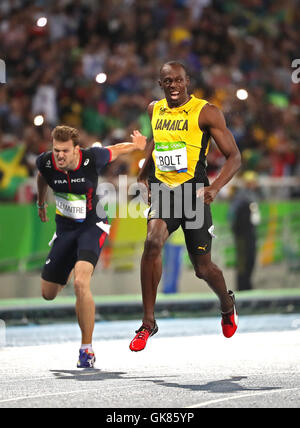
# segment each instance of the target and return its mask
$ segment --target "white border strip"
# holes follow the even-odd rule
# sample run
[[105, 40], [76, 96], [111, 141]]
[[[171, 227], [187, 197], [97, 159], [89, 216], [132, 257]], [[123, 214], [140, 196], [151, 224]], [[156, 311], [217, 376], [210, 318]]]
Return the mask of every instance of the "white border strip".
[[233, 396], [208, 401], [190, 406], [186, 407], [189, 408], [198, 408], [207, 406], [213, 404], [220, 403], [226, 401], [235, 400], [244, 398], [248, 397], [252, 397], [262, 395], [275, 393], [282, 392], [286, 392], [295, 390], [295, 391], [300, 389], [300, 387], [296, 387], [298, 388], [277, 389], [265, 391], [256, 392], [258, 391], [256, 391], [252, 393], [242, 394], [236, 394]]

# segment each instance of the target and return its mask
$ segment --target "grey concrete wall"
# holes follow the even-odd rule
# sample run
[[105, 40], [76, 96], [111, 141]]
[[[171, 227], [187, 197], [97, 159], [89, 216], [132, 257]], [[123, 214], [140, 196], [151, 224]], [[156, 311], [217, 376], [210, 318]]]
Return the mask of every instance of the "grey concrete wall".
[[[137, 261], [135, 269], [128, 271], [123, 271], [117, 272], [112, 269], [104, 270], [97, 268], [92, 278], [92, 291], [96, 295], [141, 294], [140, 282], [139, 263]], [[40, 297], [40, 277], [38, 273], [24, 273], [22, 274], [4, 274], [0, 275], [0, 299], [20, 297]], [[288, 272], [284, 265], [275, 265], [266, 267], [258, 267], [255, 272], [254, 277], [254, 289], [260, 289], [292, 288], [300, 286], [300, 277], [299, 272]], [[196, 278], [192, 269], [184, 268], [180, 276], [178, 292], [190, 293], [207, 292], [209, 288], [205, 282]], [[225, 269], [223, 271], [228, 289], [236, 290], [234, 279], [235, 275], [234, 269]], [[73, 295], [73, 287], [72, 282], [65, 287], [64, 295]], [[162, 280], [159, 286], [159, 291], [162, 291]]]

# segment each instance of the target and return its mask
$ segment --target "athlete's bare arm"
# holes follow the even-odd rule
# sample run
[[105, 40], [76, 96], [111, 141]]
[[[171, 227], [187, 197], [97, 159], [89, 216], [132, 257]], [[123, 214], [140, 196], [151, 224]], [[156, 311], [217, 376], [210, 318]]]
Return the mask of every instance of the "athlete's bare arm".
[[131, 143], [127, 142], [121, 143], [111, 146], [107, 146], [105, 147], [111, 150], [112, 156], [111, 161], [115, 160], [117, 157], [123, 154], [127, 154], [135, 150], [144, 150], [146, 145], [146, 137], [141, 134], [138, 130], [134, 130], [132, 135], [131, 133], [132, 142]]
[[[154, 140], [152, 139], [146, 146], [146, 154], [144, 163], [138, 175], [137, 180], [138, 182], [142, 182], [146, 185], [148, 185], [147, 181], [149, 173], [149, 168], [151, 163], [152, 153], [154, 149]], [[152, 101], [149, 105], [147, 109], [148, 114], [150, 118], [150, 120], [152, 120], [153, 110], [154, 106], [157, 101]]]
[[[150, 206], [150, 196], [148, 180], [150, 166], [151, 164], [152, 153], [154, 149], [154, 141], [153, 139], [148, 143], [147, 143], [145, 151], [146, 151], [145, 160], [143, 165], [138, 175], [137, 180], [140, 183], [144, 184], [146, 187], [145, 195], [143, 192], [143, 197], [144, 197], [146, 204], [147, 202]], [[153, 111], [154, 106], [157, 101], [152, 101], [149, 105], [147, 109], [148, 114], [151, 122], [152, 119]]]
[[204, 132], [208, 132], [213, 138], [221, 152], [225, 156], [226, 160], [218, 176], [211, 185], [203, 188], [198, 191], [198, 197], [204, 197], [204, 202], [210, 204], [215, 198], [217, 194], [224, 185], [227, 184], [239, 169], [241, 165], [241, 156], [232, 134], [227, 127], [223, 113], [215, 106], [211, 104], [206, 104], [199, 114], [199, 126]]
[[47, 216], [46, 205], [45, 203], [47, 190], [48, 189], [48, 185], [45, 179], [40, 172], [38, 172], [37, 179], [37, 202], [38, 206], [43, 208], [38, 208], [38, 214], [42, 222], [46, 222], [49, 220]]
[[[142, 193], [145, 201], [147, 203], [150, 205], [150, 196], [148, 179], [150, 166], [151, 164], [152, 155], [154, 148], [154, 140], [152, 139], [151, 141], [147, 143], [145, 150], [145, 160], [143, 165], [137, 177], [137, 181], [145, 186], [146, 188], [145, 192]], [[147, 111], [151, 122], [152, 119], [153, 111], [154, 104], [158, 101], [152, 101], [148, 106]]]
[[137, 180], [139, 182], [143, 182], [145, 183], [147, 181], [149, 173], [149, 168], [151, 163], [152, 153], [154, 149], [154, 141], [153, 139], [148, 143], [147, 144], [145, 150], [146, 154], [144, 163], [138, 175]]

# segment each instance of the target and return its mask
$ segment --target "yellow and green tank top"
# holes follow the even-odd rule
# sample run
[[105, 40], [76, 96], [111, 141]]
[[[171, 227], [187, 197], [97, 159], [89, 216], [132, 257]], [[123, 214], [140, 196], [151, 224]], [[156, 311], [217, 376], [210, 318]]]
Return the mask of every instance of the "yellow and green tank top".
[[208, 184], [206, 173], [206, 158], [209, 148], [210, 139], [209, 134], [200, 130], [198, 122], [199, 114], [207, 101], [197, 98], [191, 94], [191, 99], [185, 104], [176, 108], [170, 108], [167, 103], [167, 99], [163, 99], [154, 104], [152, 119], [152, 126], [154, 142], [155, 146], [152, 154], [155, 166], [155, 178], [171, 187], [175, 187], [187, 181], [192, 180]]

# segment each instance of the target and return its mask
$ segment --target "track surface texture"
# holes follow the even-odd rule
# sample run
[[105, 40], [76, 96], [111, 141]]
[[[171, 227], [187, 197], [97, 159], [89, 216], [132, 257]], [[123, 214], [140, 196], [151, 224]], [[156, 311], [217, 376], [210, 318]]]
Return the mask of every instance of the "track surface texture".
[[227, 339], [222, 336], [219, 318], [178, 319], [158, 319], [159, 333], [150, 339], [144, 351], [134, 353], [129, 350], [129, 343], [141, 321], [123, 321], [97, 322], [95, 329], [94, 350], [97, 358], [95, 369], [76, 369], [80, 334], [76, 324], [59, 324], [6, 328], [6, 346], [0, 347], [0, 408], [11, 407], [55, 408], [86, 407], [117, 409], [128, 408], [135, 409], [156, 408], [165, 409], [228, 408], [300, 408], [300, 314], [283, 315], [257, 315], [240, 317], [239, 330], [233, 338]]

